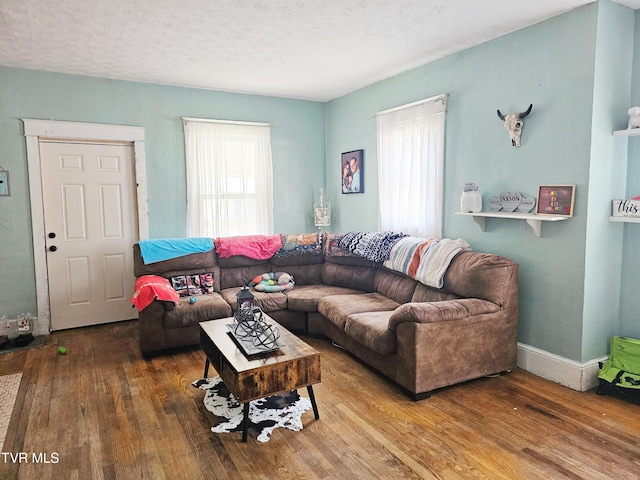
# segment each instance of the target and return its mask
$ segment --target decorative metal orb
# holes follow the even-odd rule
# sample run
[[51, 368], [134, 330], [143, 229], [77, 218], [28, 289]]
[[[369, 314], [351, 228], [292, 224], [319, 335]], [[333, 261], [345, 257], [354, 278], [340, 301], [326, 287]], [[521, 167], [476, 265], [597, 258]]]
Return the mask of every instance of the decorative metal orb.
[[244, 339], [252, 342], [253, 346], [268, 349], [274, 348], [279, 337], [280, 333], [276, 325], [269, 324], [264, 319], [264, 312], [258, 307], [253, 307], [252, 309], [242, 308], [236, 311], [232, 327], [236, 337]]
[[267, 349], [271, 349], [275, 347], [280, 334], [278, 329], [276, 325], [268, 324], [263, 321], [259, 325], [256, 329], [252, 338], [253, 345], [256, 347], [261, 347]]
[[237, 311], [234, 315], [233, 328], [234, 332], [238, 338], [250, 338], [254, 330], [256, 322], [255, 316], [251, 309], [244, 308]]

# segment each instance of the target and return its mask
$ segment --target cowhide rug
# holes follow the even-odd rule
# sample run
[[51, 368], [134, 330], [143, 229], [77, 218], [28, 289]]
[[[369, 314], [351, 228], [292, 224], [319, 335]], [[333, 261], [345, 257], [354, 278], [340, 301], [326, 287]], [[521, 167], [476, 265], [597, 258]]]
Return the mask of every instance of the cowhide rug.
[[0, 449], [2, 449], [5, 439], [16, 400], [22, 377], [22, 373], [15, 373], [17, 374], [5, 375], [0, 376]]
[[[272, 396], [250, 402], [248, 432], [256, 437], [259, 442], [268, 442], [275, 428], [281, 427], [296, 431], [303, 429], [301, 415], [312, 407], [310, 400], [305, 397], [300, 397], [296, 390], [286, 393]], [[205, 391], [204, 404], [207, 409], [220, 419], [220, 423], [211, 427], [213, 433], [242, 432], [243, 405], [238, 403], [233, 395], [222, 381], [220, 376], [193, 381], [192, 385]]]

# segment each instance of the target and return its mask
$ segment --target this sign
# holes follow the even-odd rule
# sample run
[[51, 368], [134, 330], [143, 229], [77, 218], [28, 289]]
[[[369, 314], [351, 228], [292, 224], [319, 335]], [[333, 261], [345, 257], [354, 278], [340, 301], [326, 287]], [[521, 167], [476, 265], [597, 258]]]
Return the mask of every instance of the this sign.
[[613, 200], [612, 211], [612, 216], [617, 217], [640, 218], [640, 200], [624, 199], [626, 200]]

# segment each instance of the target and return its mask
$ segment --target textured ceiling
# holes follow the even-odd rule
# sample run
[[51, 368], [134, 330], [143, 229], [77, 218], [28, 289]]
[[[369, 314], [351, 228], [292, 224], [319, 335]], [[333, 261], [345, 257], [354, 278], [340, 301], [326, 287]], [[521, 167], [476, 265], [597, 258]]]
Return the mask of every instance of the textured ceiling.
[[[108, 78], [326, 101], [407, 70], [587, 4], [592, 0], [204, 0], [0, 0], [0, 65], [5, 66]], [[640, 0], [619, 0], [633, 8], [639, 8]]]

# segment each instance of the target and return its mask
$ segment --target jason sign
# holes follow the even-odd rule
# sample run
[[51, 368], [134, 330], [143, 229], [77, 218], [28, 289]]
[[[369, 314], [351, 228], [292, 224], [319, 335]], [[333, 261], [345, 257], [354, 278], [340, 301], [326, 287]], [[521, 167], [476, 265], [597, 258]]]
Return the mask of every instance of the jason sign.
[[519, 113], [504, 115], [497, 109], [497, 113], [500, 119], [504, 121], [505, 128], [508, 130], [511, 142], [513, 147], [520, 147], [520, 140], [523, 124], [523, 119], [531, 112], [532, 108], [532, 103], [526, 111]]

